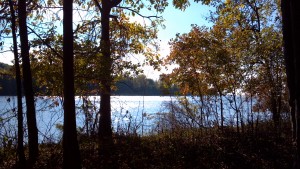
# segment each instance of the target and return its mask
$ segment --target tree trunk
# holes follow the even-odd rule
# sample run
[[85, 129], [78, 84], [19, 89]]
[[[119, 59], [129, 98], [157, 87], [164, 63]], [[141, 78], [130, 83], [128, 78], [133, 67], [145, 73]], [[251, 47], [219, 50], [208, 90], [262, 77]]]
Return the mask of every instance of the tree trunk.
[[18, 12], [19, 20], [20, 34], [21, 50], [21, 54], [23, 66], [23, 82], [25, 93], [26, 104], [27, 110], [27, 116], [28, 134], [29, 156], [29, 167], [33, 167], [33, 166], [36, 161], [38, 157], [38, 133], [36, 121], [36, 115], [34, 101], [34, 94], [32, 84], [32, 78], [30, 64], [29, 53], [28, 36], [27, 27], [27, 23], [26, 0], [19, 0], [18, 5]]
[[101, 33], [101, 41], [100, 46], [101, 50], [100, 63], [99, 61], [101, 67], [100, 72], [100, 89], [101, 95], [100, 107], [99, 130], [99, 157], [105, 157], [101, 159], [104, 163], [104, 167], [107, 168], [107, 167], [112, 168], [111, 164], [113, 162], [110, 155], [111, 155], [113, 146], [112, 136], [111, 115], [111, 102], [110, 98], [111, 94], [112, 72], [112, 65], [113, 61], [111, 57], [110, 29], [109, 21], [111, 9], [119, 4], [121, 0], [110, 1], [110, 0], [101, 0], [102, 8], [98, 1], [94, 0], [99, 9], [101, 13], [101, 24], [102, 28]]
[[[274, 124], [274, 130], [277, 134], [279, 132], [280, 128], [280, 110], [278, 110], [278, 106], [277, 97], [275, 91], [272, 91], [271, 98], [270, 97], [271, 103], [271, 107], [272, 115], [274, 116], [272, 116]], [[274, 90], [273, 88], [272, 90]]]
[[253, 99], [252, 92], [251, 90], [250, 103], [250, 108], [251, 122], [251, 131], [253, 135], [254, 132], [254, 122], [253, 107]]
[[238, 109], [236, 97], [235, 89], [234, 88], [233, 96], [234, 108], [236, 115], [236, 123], [237, 133], [240, 133], [239, 122], [239, 111], [241, 110]]
[[73, 44], [73, 13], [72, 15], [73, 9], [73, 0], [64, 0], [63, 3], [63, 68], [64, 90], [64, 116], [63, 139], [63, 169], [81, 169], [81, 163], [79, 147], [77, 137], [76, 124], [75, 103], [74, 74], [74, 67]]
[[300, 15], [300, 2], [297, 0], [281, 0], [281, 4], [283, 27], [284, 53], [286, 65], [287, 81], [288, 86], [290, 95], [290, 100], [291, 112], [293, 127], [293, 137], [294, 135], [296, 140], [297, 150], [295, 164], [294, 168], [300, 168], [300, 91], [299, 87], [300, 83], [300, 66], [299, 68], [300, 60], [300, 46], [299, 42], [300, 36], [300, 25], [299, 21]]
[[24, 135], [23, 130], [23, 119], [22, 100], [22, 86], [21, 81], [20, 68], [18, 54], [17, 44], [16, 27], [16, 22], [14, 6], [12, 0], [9, 0], [9, 3], [11, 15], [11, 25], [13, 40], [13, 48], [15, 64], [16, 77], [17, 95], [17, 101], [18, 109], [17, 113], [18, 125], [18, 141], [17, 148], [18, 164], [18, 168], [25, 168], [25, 163], [26, 161], [24, 151], [23, 139]]
[[291, 0], [292, 4], [291, 5], [291, 13], [293, 38], [293, 55], [295, 60], [294, 61], [295, 77], [296, 95], [295, 100], [296, 98], [296, 106], [295, 110], [296, 116], [296, 122], [297, 126], [296, 131], [297, 129], [296, 137], [297, 151], [297, 159], [296, 163], [297, 168], [300, 168], [300, 65], [300, 19], [299, 21], [300, 15], [300, 1], [298, 0]]
[[281, 2], [282, 20], [283, 24], [282, 22], [283, 28], [282, 26], [283, 34], [284, 50], [284, 54], [286, 69], [287, 81], [287, 85], [289, 89], [289, 104], [291, 108], [291, 114], [292, 128], [293, 138], [295, 141], [296, 137], [296, 128], [295, 107], [295, 82], [294, 61], [293, 54], [292, 33], [292, 29], [290, 7], [290, 1], [288, 0], [282, 0]]
[[220, 107], [221, 111], [220, 109], [221, 115], [221, 130], [223, 133], [224, 125], [224, 115], [223, 110], [224, 112], [223, 104], [223, 100], [222, 96], [223, 96], [221, 92], [219, 92], [220, 98]]
[[102, 0], [101, 23], [102, 27], [101, 38], [101, 54], [102, 54], [100, 62], [101, 70], [101, 89], [100, 87], [101, 95], [100, 107], [99, 130], [99, 156], [104, 158], [104, 165], [109, 165], [108, 162], [111, 161], [110, 157], [111, 149], [113, 144], [112, 139], [111, 113], [111, 102], [110, 98], [111, 94], [111, 78], [112, 70], [111, 72], [112, 62], [110, 49], [111, 47], [109, 34], [110, 30], [109, 21], [109, 17], [111, 9], [111, 5], [109, 0]]

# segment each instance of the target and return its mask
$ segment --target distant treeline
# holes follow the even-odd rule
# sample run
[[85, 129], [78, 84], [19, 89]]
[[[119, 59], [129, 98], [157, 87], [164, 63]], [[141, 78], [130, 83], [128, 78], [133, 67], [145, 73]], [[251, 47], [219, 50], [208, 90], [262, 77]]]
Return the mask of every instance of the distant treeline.
[[[161, 95], [173, 95], [177, 93], [178, 93], [178, 88], [174, 87], [168, 88], [164, 87], [164, 86], [161, 81], [155, 81], [152, 79], [147, 78], [145, 75], [138, 75], [138, 76], [131, 78], [124, 78], [118, 81], [115, 86], [116, 86], [115, 90], [113, 90], [112, 94], [115, 95], [127, 95], [131, 96], [138, 95], [150, 96]], [[12, 95], [16, 95], [16, 83], [14, 77], [12, 73], [13, 67], [9, 65], [2, 63], [0, 63], [0, 94], [1, 96]], [[35, 88], [35, 89], [40, 91], [42, 89]]]
[[16, 95], [16, 82], [11, 72], [12, 68], [13, 67], [7, 64], [3, 63], [0, 62], [0, 95], [4, 96], [5, 95]]
[[174, 87], [176, 86], [170, 88], [166, 88], [161, 81], [155, 81], [152, 79], [146, 78], [146, 76], [144, 75], [138, 75], [137, 77], [131, 78], [125, 78], [121, 80], [116, 83], [116, 87], [117, 89], [112, 93], [115, 95], [141, 95], [145, 96], [164, 95], [173, 95], [177, 93], [178, 93], [178, 88]]

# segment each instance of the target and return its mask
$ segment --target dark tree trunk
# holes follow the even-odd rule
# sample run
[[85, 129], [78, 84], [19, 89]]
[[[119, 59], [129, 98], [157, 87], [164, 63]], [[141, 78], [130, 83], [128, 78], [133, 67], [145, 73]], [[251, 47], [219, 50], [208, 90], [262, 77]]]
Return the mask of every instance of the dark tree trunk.
[[112, 137], [111, 114], [111, 102], [110, 98], [111, 94], [112, 72], [112, 63], [113, 61], [111, 57], [110, 28], [109, 21], [110, 17], [110, 13], [112, 8], [117, 5], [122, 1], [120, 0], [113, 1], [107, 0], [101, 0], [102, 7], [101, 9], [100, 5], [97, 0], [95, 1], [99, 8], [101, 12], [101, 24], [102, 28], [101, 33], [101, 42], [100, 46], [101, 50], [101, 55], [100, 62], [101, 70], [100, 81], [101, 85], [100, 89], [101, 95], [100, 107], [99, 130], [99, 158], [104, 157], [101, 161], [104, 161], [104, 167], [112, 167], [111, 164], [112, 160], [110, 159], [112, 151], [113, 145]]
[[295, 81], [294, 62], [293, 53], [292, 34], [292, 30], [290, 5], [290, 1], [288, 0], [282, 0], [281, 3], [282, 18], [283, 24], [282, 22], [283, 28], [283, 35], [284, 49], [284, 53], [286, 68], [287, 79], [287, 83], [289, 90], [289, 102], [291, 109], [291, 115], [292, 127], [293, 139], [296, 139], [296, 128], [295, 107]]
[[251, 122], [251, 132], [254, 133], [254, 122], [253, 107], [253, 98], [252, 93], [251, 91], [250, 102], [250, 108]]
[[64, 116], [63, 139], [63, 169], [81, 169], [81, 163], [79, 147], [77, 137], [76, 124], [75, 103], [74, 74], [74, 67], [73, 44], [73, 0], [64, 0], [63, 3], [63, 68], [64, 90]]
[[240, 112], [239, 114], [240, 110], [239, 110], [237, 105], [236, 94], [234, 90], [233, 97], [234, 107], [236, 114], [236, 123], [237, 133], [240, 133], [239, 120], [239, 116]]
[[32, 78], [30, 64], [29, 53], [28, 36], [27, 27], [27, 23], [26, 0], [19, 0], [18, 5], [18, 11], [19, 21], [20, 33], [21, 51], [23, 74], [23, 82], [25, 94], [26, 103], [27, 111], [27, 116], [28, 134], [29, 156], [29, 167], [33, 167], [33, 166], [36, 161], [38, 157], [38, 133], [36, 121], [36, 115], [34, 101], [34, 94], [32, 84]]
[[25, 163], [26, 161], [24, 152], [23, 139], [23, 119], [22, 100], [22, 91], [20, 69], [18, 54], [17, 44], [16, 27], [16, 22], [14, 6], [12, 0], [9, 0], [9, 3], [11, 15], [11, 25], [13, 40], [13, 48], [15, 64], [16, 77], [17, 95], [17, 101], [18, 109], [17, 113], [18, 125], [18, 141], [17, 148], [18, 164], [18, 168], [25, 168]]
[[221, 91], [219, 91], [220, 101], [220, 107], [221, 111], [220, 109], [221, 115], [221, 130], [223, 133], [224, 125], [224, 115], [223, 110], [224, 112], [223, 104], [223, 100], [222, 96], [223, 96]]
[[289, 90], [290, 96], [290, 100], [291, 112], [293, 127], [293, 134], [296, 139], [297, 151], [295, 163], [295, 168], [300, 168], [300, 87], [299, 89], [300, 81], [300, 50], [300, 46], [299, 42], [300, 36], [300, 20], [299, 22], [300, 14], [300, 1], [296, 0], [282, 0], [281, 5], [283, 25], [284, 54], [286, 63], [287, 82]]
[[110, 49], [111, 47], [109, 34], [110, 30], [109, 21], [109, 17], [111, 9], [111, 2], [108, 0], [102, 0], [101, 23], [102, 27], [101, 38], [101, 54], [102, 54], [100, 62], [101, 70], [101, 90], [100, 88], [101, 94], [100, 110], [99, 129], [99, 152], [100, 158], [104, 156], [104, 162], [108, 162], [110, 157], [111, 150], [113, 142], [112, 143], [112, 138], [111, 115], [111, 102], [110, 98], [111, 94], [111, 78], [112, 70], [111, 72], [112, 62]]
[[271, 98], [270, 97], [271, 101], [271, 106], [272, 116], [274, 124], [274, 128], [275, 132], [277, 132], [278, 134], [280, 127], [280, 110], [278, 110], [278, 104], [277, 99], [276, 92], [272, 91]]
[[296, 102], [296, 109], [295, 107], [296, 113], [295, 111], [296, 117], [296, 122], [297, 126], [296, 131], [297, 131], [296, 135], [297, 153], [297, 160], [296, 164], [297, 168], [300, 168], [300, 65], [300, 19], [299, 21], [300, 15], [300, 1], [298, 0], [291, 0], [292, 4], [291, 5], [291, 13], [293, 38], [293, 55], [295, 60], [294, 64], [295, 74], [296, 98], [295, 96]]

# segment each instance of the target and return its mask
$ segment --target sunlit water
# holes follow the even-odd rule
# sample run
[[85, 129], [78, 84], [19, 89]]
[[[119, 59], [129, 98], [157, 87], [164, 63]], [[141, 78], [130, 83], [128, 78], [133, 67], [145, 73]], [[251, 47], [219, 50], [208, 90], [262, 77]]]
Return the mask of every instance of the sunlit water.
[[[112, 96], [111, 98], [112, 126], [115, 131], [124, 132], [136, 132], [143, 133], [148, 132], [155, 125], [153, 121], [156, 113], [162, 113], [164, 110], [163, 103], [171, 100], [175, 97], [147, 96]], [[59, 128], [63, 123], [63, 109], [62, 105], [63, 101], [60, 97], [36, 97], [36, 103], [35, 101], [37, 123], [40, 141], [58, 141], [61, 137], [62, 132]], [[3, 128], [0, 131], [0, 135], [9, 135], [13, 136], [16, 132], [17, 116], [17, 98], [12, 96], [0, 96], [0, 121]], [[89, 100], [88, 109], [83, 110], [83, 97], [76, 97], [75, 100], [76, 108], [77, 126], [79, 130], [84, 128], [85, 122], [85, 116], [84, 112], [88, 112], [94, 119], [99, 111], [100, 97], [98, 96], [89, 96], [87, 99]], [[26, 111], [24, 104], [26, 99], [23, 96], [23, 109]], [[26, 126], [26, 118], [24, 114], [24, 123]]]
[[[167, 103], [171, 101], [176, 103], [176, 97], [164, 96], [111, 96], [111, 108], [112, 124], [113, 130], [117, 132], [145, 134], [150, 133], [157, 128], [157, 121], [161, 114], [165, 114], [171, 110], [166, 108]], [[58, 141], [62, 138], [63, 110], [62, 106], [63, 100], [59, 97], [36, 97], [36, 115], [40, 142]], [[16, 110], [17, 105], [17, 101], [16, 97], [1, 96], [0, 99], [0, 136], [11, 136], [13, 139], [17, 132], [17, 114]], [[95, 119], [99, 111], [100, 97], [98, 96], [89, 96], [84, 99], [89, 101], [83, 103], [83, 97], [76, 97], [75, 100], [76, 108], [77, 126], [79, 132], [85, 132], [86, 128], [86, 124], [85, 121], [87, 113], [91, 119]], [[215, 124], [220, 122], [220, 104], [215, 101], [203, 106], [205, 113], [206, 123], [204, 127], [217, 125]], [[224, 115], [225, 125], [235, 125], [236, 115], [234, 108], [230, 100], [224, 98]], [[250, 106], [249, 102], [239, 99], [237, 103], [239, 111], [244, 113], [243, 115], [244, 122], [247, 123], [246, 119], [249, 119]], [[263, 113], [264, 117], [262, 118], [269, 118], [271, 113]], [[257, 119], [260, 114], [255, 113], [251, 118]], [[89, 123], [89, 127], [93, 126], [93, 120]], [[196, 98], [193, 103], [197, 103], [198, 98]], [[24, 117], [24, 123], [26, 126], [26, 117]], [[24, 111], [27, 109], [23, 106]], [[23, 97], [23, 105], [25, 101]]]

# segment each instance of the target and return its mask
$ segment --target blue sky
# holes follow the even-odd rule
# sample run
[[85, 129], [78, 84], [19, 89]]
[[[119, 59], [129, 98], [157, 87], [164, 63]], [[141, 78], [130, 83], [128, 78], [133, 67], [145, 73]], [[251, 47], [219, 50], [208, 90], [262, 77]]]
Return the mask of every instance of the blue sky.
[[[205, 17], [209, 16], [209, 10], [213, 8], [211, 8], [200, 3], [197, 3], [191, 2], [191, 6], [187, 7], [185, 11], [182, 11], [178, 9], [175, 9], [171, 4], [167, 7], [162, 15], [165, 21], [164, 24], [166, 26], [165, 29], [160, 28], [159, 32], [158, 33], [158, 39], [161, 40], [161, 49], [160, 53], [163, 58], [169, 54], [169, 46], [168, 44], [169, 40], [175, 37], [176, 33], [180, 33], [180, 34], [189, 32], [191, 28], [191, 24], [193, 24], [211, 26], [211, 24], [206, 21]], [[7, 53], [1, 53], [0, 55], [0, 61], [8, 64], [12, 64], [12, 62], [13, 56], [11, 52], [5, 52]], [[158, 79], [159, 75], [162, 72], [153, 71], [150, 67], [146, 67], [144, 72], [146, 76], [147, 76], [154, 79]], [[10, 46], [10, 44], [8, 44], [4, 46]]]
[[[212, 10], [213, 8], [203, 5], [200, 3], [191, 2], [191, 6], [187, 7], [185, 11], [182, 11], [178, 9], [176, 9], [170, 4], [166, 9], [162, 15], [165, 20], [164, 25], [167, 27], [164, 29], [160, 29], [158, 33], [158, 37], [161, 42], [161, 51], [160, 53], [162, 58], [167, 56], [170, 52], [168, 43], [170, 39], [174, 38], [177, 33], [184, 34], [182, 33], [187, 33], [191, 30], [191, 26], [192, 24], [196, 24], [200, 26], [211, 26], [212, 24], [206, 21], [205, 18], [209, 16], [209, 10]], [[150, 78], [158, 80], [160, 72], [161, 73], [167, 73], [168, 71], [164, 70], [160, 71], [162, 72], [154, 71], [149, 67], [146, 67], [144, 70], [145, 75]]]
[[202, 5], [199, 3], [192, 2], [190, 6], [184, 11], [178, 10], [180, 9], [175, 9], [173, 6], [169, 5], [166, 9], [162, 15], [165, 20], [164, 24], [166, 25], [166, 29], [161, 29], [158, 36], [162, 39], [169, 39], [175, 37], [176, 33], [185, 33], [189, 32], [191, 28], [191, 24], [204, 25], [208, 26], [212, 25], [208, 23], [205, 19], [205, 17], [209, 16], [209, 10], [212, 9], [207, 6]]

